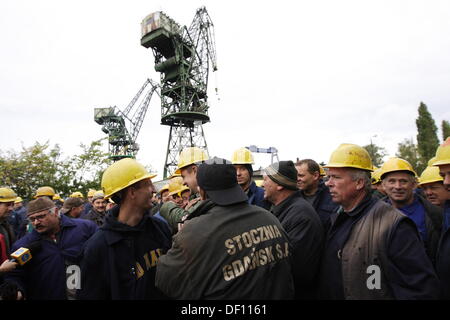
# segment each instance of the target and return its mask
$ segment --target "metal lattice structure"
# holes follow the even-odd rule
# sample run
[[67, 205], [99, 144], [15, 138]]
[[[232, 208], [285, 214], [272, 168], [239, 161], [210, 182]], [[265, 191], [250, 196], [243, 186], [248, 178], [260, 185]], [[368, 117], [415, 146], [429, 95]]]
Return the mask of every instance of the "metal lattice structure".
[[278, 151], [275, 147], [264, 148], [260, 148], [254, 145], [252, 145], [245, 148], [254, 153], [266, 153], [271, 154], [271, 164], [275, 163], [274, 162], [275, 157], [278, 163], [279, 162]]
[[136, 141], [138, 135], [150, 103], [153, 94], [160, 86], [149, 79], [148, 78], [124, 111], [122, 111], [115, 106], [107, 108], [94, 108], [94, 119], [98, 124], [102, 125], [102, 131], [108, 135], [109, 149], [109, 158], [115, 161], [129, 157], [134, 158], [139, 149], [139, 147]]
[[161, 83], [161, 124], [170, 126], [170, 131], [164, 168], [164, 179], [176, 170], [178, 156], [182, 149], [193, 146], [201, 148], [207, 151], [207, 146], [202, 125], [210, 121], [208, 113], [207, 92], [208, 77], [210, 66], [213, 71], [217, 71], [213, 24], [206, 10], [203, 6], [197, 12], [189, 28], [182, 27], [164, 13], [159, 11], [149, 15], [142, 21], [142, 32], [141, 45], [147, 48], [151, 48], [155, 59], [155, 70], [161, 73], [160, 79]]

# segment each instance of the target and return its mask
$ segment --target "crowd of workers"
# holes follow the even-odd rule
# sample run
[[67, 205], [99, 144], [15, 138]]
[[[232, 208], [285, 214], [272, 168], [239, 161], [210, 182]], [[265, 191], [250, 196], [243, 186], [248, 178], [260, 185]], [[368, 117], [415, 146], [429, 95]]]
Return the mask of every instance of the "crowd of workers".
[[45, 186], [36, 190], [35, 198], [25, 206], [15, 192], [7, 187], [0, 187], [0, 298], [13, 300], [58, 299], [102, 300], [109, 299], [316, 299], [332, 300], [355, 299], [450, 299], [450, 138], [446, 138], [420, 177], [406, 160], [395, 157], [388, 160], [379, 168], [375, 168], [366, 150], [354, 144], [341, 144], [331, 155], [328, 163], [322, 167], [315, 160], [279, 161], [262, 170], [262, 181], [253, 180], [253, 154], [244, 147], [232, 153], [231, 161], [216, 157], [209, 158], [203, 150], [195, 147], [186, 148], [179, 155], [178, 168], [167, 185], [156, 191], [152, 182], [153, 175], [134, 159], [126, 158], [116, 162], [106, 169], [101, 180], [102, 191], [90, 190], [86, 204], [78, 191], [63, 202], [51, 187]]

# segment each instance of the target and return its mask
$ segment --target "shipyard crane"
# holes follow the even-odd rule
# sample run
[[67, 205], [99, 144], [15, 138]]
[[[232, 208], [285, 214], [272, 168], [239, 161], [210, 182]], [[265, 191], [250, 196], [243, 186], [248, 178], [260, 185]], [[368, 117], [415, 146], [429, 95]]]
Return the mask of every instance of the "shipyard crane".
[[109, 149], [109, 158], [115, 161], [125, 158], [134, 158], [139, 149], [139, 147], [136, 141], [138, 135], [147, 111], [152, 96], [154, 92], [158, 92], [159, 85], [148, 78], [138, 92], [125, 109], [122, 112], [117, 106], [105, 108], [94, 108], [94, 119], [98, 124], [102, 125], [102, 131], [108, 135]]
[[278, 153], [278, 149], [274, 147], [264, 148], [260, 148], [254, 145], [251, 145], [245, 148], [254, 153], [264, 153], [271, 154], [271, 164], [275, 163], [274, 162], [274, 158], [276, 158], [277, 162], [279, 161]]
[[170, 130], [164, 169], [164, 178], [169, 176], [176, 170], [178, 157], [182, 149], [193, 146], [201, 148], [208, 152], [206, 141], [202, 125], [210, 121], [208, 113], [207, 90], [209, 69], [217, 70], [214, 34], [214, 26], [205, 7], [198, 9], [189, 28], [181, 26], [164, 13], [159, 11], [150, 14], [144, 18], [141, 24], [142, 30], [141, 45], [152, 50], [155, 61], [155, 71], [160, 72], [161, 100], [161, 124], [170, 126]]

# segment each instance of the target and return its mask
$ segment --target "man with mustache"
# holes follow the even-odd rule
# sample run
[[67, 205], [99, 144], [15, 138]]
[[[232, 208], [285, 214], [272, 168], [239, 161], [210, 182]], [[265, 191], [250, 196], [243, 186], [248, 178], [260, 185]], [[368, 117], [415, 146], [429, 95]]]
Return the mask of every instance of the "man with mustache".
[[41, 249], [37, 252], [32, 252], [32, 259], [28, 263], [6, 275], [5, 279], [16, 284], [21, 293], [18, 297], [22, 296], [28, 300], [56, 300], [75, 299], [75, 290], [81, 282], [71, 283], [72, 279], [76, 281], [76, 277], [68, 278], [72, 275], [77, 276], [76, 271], [78, 267], [81, 252], [85, 242], [97, 231], [97, 227], [93, 222], [79, 219], [73, 219], [61, 214], [53, 201], [46, 197], [41, 197], [28, 203], [27, 210], [27, 219], [33, 226], [33, 231], [14, 243], [11, 253], [20, 248], [30, 248], [31, 244], [39, 242]]

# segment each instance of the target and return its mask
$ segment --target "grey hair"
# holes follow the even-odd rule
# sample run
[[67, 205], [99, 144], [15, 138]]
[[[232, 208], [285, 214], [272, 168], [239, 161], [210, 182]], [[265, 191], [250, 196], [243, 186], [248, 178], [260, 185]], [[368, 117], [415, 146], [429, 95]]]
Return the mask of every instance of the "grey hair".
[[[57, 207], [56, 206], [51, 208], [50, 207], [49, 212], [51, 212], [53, 214], [57, 213], [56, 212]], [[61, 215], [61, 213], [59, 210], [57, 215], [58, 219]]]
[[353, 181], [355, 181], [359, 179], [362, 179], [364, 183], [364, 190], [369, 193], [371, 192], [371, 175], [369, 171], [356, 169], [352, 168], [349, 168], [350, 174], [351, 177]]

